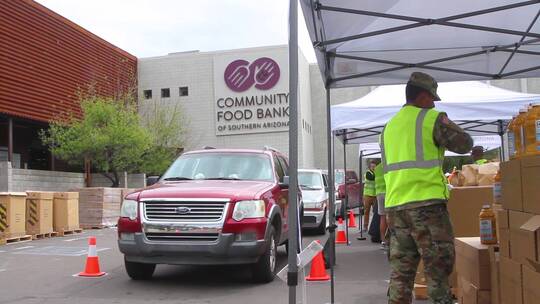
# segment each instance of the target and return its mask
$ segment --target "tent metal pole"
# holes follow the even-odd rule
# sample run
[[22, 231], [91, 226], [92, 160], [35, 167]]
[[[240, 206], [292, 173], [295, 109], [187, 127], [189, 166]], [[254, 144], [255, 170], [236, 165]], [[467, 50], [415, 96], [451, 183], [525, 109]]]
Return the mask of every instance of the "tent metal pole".
[[501, 142], [500, 157], [501, 157], [500, 161], [502, 162], [505, 161], [506, 156], [505, 155], [505, 149], [504, 134], [504, 130], [503, 121], [501, 120], [499, 120], [498, 129], [499, 127], [499, 134]]
[[331, 129], [330, 95], [330, 88], [327, 86], [326, 91], [327, 131], [328, 176], [329, 178], [329, 208], [330, 212], [329, 223], [329, 235], [328, 242], [330, 242], [330, 259], [329, 266], [330, 264], [331, 292], [331, 304], [333, 304], [335, 300], [334, 275], [335, 251], [335, 181], [334, 159], [333, 146], [333, 137]]
[[287, 283], [289, 287], [289, 304], [296, 304], [296, 288], [298, 284], [298, 275], [297, 258], [299, 241], [298, 214], [298, 181], [297, 177], [298, 167], [298, 94], [297, 90], [298, 82], [298, 0], [290, 0], [289, 5], [289, 108], [290, 113], [289, 120], [289, 171], [288, 216], [289, 235], [288, 244], [289, 248], [288, 257], [288, 264]]
[[[362, 203], [359, 208], [359, 231], [360, 235], [356, 238], [359, 240], [366, 240], [366, 238], [363, 233], [363, 214], [364, 216], [363, 194], [359, 199]], [[362, 185], [363, 181], [363, 163], [364, 151], [360, 151], [359, 160], [359, 181]]]
[[347, 214], [349, 198], [348, 193], [347, 167], [347, 159], [346, 146], [347, 148], [346, 139], [346, 135], [344, 135], [343, 140], [343, 151], [344, 173], [344, 192], [343, 211], [342, 215], [344, 218], [346, 227], [347, 245], [350, 245], [349, 238], [349, 226], [348, 228], [349, 222]]

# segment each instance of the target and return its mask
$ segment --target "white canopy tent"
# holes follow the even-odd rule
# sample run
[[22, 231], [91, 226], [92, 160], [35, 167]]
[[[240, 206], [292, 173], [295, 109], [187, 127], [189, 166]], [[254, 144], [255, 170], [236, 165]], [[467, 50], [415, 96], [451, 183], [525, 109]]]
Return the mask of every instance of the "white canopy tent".
[[[451, 119], [474, 135], [496, 134], [501, 136], [507, 123], [520, 109], [525, 107], [530, 103], [540, 101], [540, 95], [515, 92], [496, 87], [477, 81], [468, 82], [452, 82], [439, 84], [438, 93], [442, 100], [436, 103], [436, 108], [447, 113]], [[405, 85], [390, 85], [378, 87], [365, 96], [357, 100], [331, 107], [331, 130], [347, 143], [363, 143], [378, 142], [379, 133], [391, 117], [397, 113], [404, 104], [405, 96]]]
[[495, 79], [513, 77], [536, 77], [540, 68], [537, 57], [540, 53], [540, 24], [536, 23], [539, 12], [538, 1], [501, 0], [466, 0], [444, 1], [422, 0], [410, 1], [388, 0], [300, 0], [310, 36], [315, 48], [320, 70], [330, 88], [403, 83], [413, 70], [422, 70], [440, 81]]
[[[297, 5], [299, 1], [316, 54], [318, 63], [326, 88], [328, 165], [330, 193], [334, 192], [334, 157], [330, 110], [331, 88], [406, 83], [411, 71], [422, 71], [430, 73], [438, 82], [536, 77], [540, 77], [540, 25], [536, 23], [540, 13], [540, 0], [523, 1], [517, 0], [461, 0], [449, 1], [417, 0], [413, 1], [397, 0], [290, 0], [289, 29], [290, 98], [289, 155], [291, 163], [289, 172], [295, 172], [297, 168], [298, 146], [290, 140], [297, 138], [298, 131], [296, 106], [298, 77], [297, 54], [298, 44]], [[297, 269], [294, 264], [296, 260], [294, 250], [289, 250], [289, 304], [296, 303]], [[330, 217], [330, 274], [331, 280], [330, 303], [335, 303], [333, 261], [335, 254], [334, 234], [335, 230], [334, 217]], [[463, 127], [470, 129], [497, 127], [496, 135], [503, 133], [503, 123], [499, 121], [486, 123], [471, 122]], [[289, 193], [290, 202], [295, 202], [298, 190], [293, 180]], [[330, 210], [334, 209], [335, 197], [329, 195]], [[296, 203], [290, 203], [289, 210], [293, 216]], [[296, 240], [294, 236], [288, 243], [295, 249]], [[296, 179], [296, 173], [291, 173], [290, 179]], [[479, 116], [485, 108], [479, 107]]]
[[[482, 146], [486, 151], [495, 149], [501, 147], [501, 141], [499, 135], [489, 135], [485, 136], [473, 136], [474, 146]], [[380, 150], [379, 143], [376, 142], [360, 143], [359, 146], [359, 153], [360, 157], [365, 158], [380, 158]], [[445, 151], [445, 156], [460, 156], [460, 154], [457, 154], [450, 151]]]

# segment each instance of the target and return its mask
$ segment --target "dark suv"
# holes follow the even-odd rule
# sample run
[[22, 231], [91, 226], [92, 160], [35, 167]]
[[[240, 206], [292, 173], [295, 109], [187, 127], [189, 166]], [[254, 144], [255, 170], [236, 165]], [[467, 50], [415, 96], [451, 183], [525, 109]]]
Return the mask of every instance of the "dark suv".
[[176, 160], [156, 184], [126, 196], [122, 206], [121, 215], [118, 223], [119, 247], [125, 258], [125, 265], [128, 275], [133, 279], [150, 279], [157, 264], [211, 265], [226, 264], [251, 264], [253, 278], [260, 283], [273, 280], [276, 270], [276, 258], [277, 246], [286, 243], [287, 237], [288, 177], [287, 179], [288, 163], [286, 157], [275, 149], [265, 148], [264, 150], [208, 149], [185, 153]]

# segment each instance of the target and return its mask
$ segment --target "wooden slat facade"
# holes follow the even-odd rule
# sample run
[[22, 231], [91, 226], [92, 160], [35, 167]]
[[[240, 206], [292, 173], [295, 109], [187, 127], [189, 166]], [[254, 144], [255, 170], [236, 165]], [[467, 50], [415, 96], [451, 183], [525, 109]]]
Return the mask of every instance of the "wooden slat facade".
[[67, 110], [79, 113], [79, 107], [77, 101], [77, 93], [92, 86], [99, 95], [110, 96], [125, 93], [129, 88], [136, 89], [137, 58], [102, 39], [54, 12], [31, 0], [0, 0], [0, 113], [43, 122], [48, 122]]

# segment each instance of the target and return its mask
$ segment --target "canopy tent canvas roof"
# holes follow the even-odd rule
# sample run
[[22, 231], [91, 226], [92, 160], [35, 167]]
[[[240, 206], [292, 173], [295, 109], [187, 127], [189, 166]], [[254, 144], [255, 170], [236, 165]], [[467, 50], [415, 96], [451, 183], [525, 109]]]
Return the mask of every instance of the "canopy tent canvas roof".
[[[438, 93], [442, 100], [436, 103], [436, 109], [447, 113], [450, 119], [459, 124], [473, 135], [502, 134], [507, 121], [521, 109], [533, 102], [540, 102], [540, 95], [515, 92], [496, 87], [477, 81], [459, 82], [439, 83]], [[341, 140], [345, 135], [348, 143], [368, 143], [378, 142], [378, 137], [383, 127], [394, 114], [398, 112], [405, 102], [405, 85], [391, 85], [387, 86], [380, 86], [362, 98], [348, 103], [331, 106], [331, 127], [335, 134], [340, 135]]]
[[[429, 73], [440, 82], [510, 78], [540, 77], [540, 65], [536, 59], [540, 53], [540, 26], [536, 22], [540, 14], [540, 1], [500, 0], [464, 0], [444, 1], [422, 0], [409, 1], [399, 0], [299, 0], [311, 40], [314, 46], [318, 63], [326, 88], [327, 123], [331, 123], [330, 106], [331, 98], [330, 94], [331, 88], [405, 83], [412, 71], [423, 71]], [[297, 55], [298, 40], [297, 13], [297, 0], [291, 0], [289, 16], [289, 41], [291, 125], [289, 129], [289, 139], [295, 140], [298, 133], [296, 105], [298, 76]], [[330, 193], [334, 190], [334, 156], [331, 127], [327, 125], [327, 144]], [[294, 201], [297, 196], [297, 190], [294, 183], [298, 152], [297, 144], [289, 144], [290, 170], [293, 183], [289, 193], [290, 201]], [[289, 250], [290, 278], [296, 278], [295, 252]], [[289, 282], [289, 304], [296, 303], [296, 282]], [[333, 263], [329, 263], [331, 276], [330, 302], [334, 303], [334, 286]], [[334, 198], [333, 194], [329, 198], [330, 209], [334, 208]], [[289, 208], [295, 214], [296, 204], [290, 203]], [[489, 103], [483, 103], [476, 111], [482, 111]], [[334, 259], [335, 246], [330, 252], [330, 260]], [[502, 131], [502, 123], [497, 121], [499, 135]], [[330, 239], [334, 239], [336, 233], [331, 228]], [[334, 225], [334, 217], [330, 217], [330, 226]], [[377, 131], [365, 131], [371, 136]], [[473, 128], [480, 123], [470, 122]], [[288, 243], [296, 244], [294, 237]], [[344, 148], [344, 165], [346, 156]]]
[[540, 24], [536, 22], [540, 13], [540, 1], [498, 0], [461, 0], [449, 1], [415, 0], [413, 5], [410, 1], [388, 0], [300, 0], [309, 34], [315, 49], [319, 68], [329, 88], [404, 83], [413, 70], [420, 70], [430, 74], [439, 81], [471, 80], [536, 77], [540, 75], [540, 65], [538, 60], [540, 53]]
[[[492, 150], [501, 147], [501, 141], [499, 135], [488, 135], [486, 136], [473, 136], [474, 145], [483, 147], [485, 151]], [[363, 143], [359, 144], [359, 155], [363, 158], [380, 158], [380, 150], [379, 143], [375, 142], [371, 142], [369, 143]], [[462, 156], [461, 154], [457, 154], [450, 151], [445, 151], [445, 156]]]

